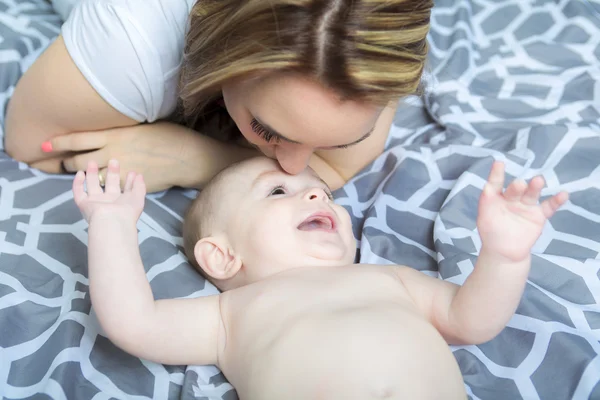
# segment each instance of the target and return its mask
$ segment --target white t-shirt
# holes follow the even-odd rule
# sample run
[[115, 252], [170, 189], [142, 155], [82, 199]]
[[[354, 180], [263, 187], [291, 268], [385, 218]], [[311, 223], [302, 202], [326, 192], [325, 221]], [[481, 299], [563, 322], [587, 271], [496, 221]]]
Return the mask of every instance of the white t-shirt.
[[190, 12], [196, 0], [81, 0], [74, 7], [62, 27], [62, 33], [67, 50], [80, 71], [102, 98], [121, 113], [139, 122], [150, 122], [167, 117], [174, 111], [176, 105], [179, 74]]

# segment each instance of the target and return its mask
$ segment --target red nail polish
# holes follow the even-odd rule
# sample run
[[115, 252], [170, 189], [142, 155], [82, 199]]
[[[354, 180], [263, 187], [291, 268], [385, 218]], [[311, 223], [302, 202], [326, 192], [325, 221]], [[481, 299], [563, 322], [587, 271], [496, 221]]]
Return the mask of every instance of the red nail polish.
[[52, 152], [53, 148], [52, 149], [52, 145], [50, 141], [45, 141], [47, 142], [42, 143], [41, 148], [43, 152], [47, 153]]

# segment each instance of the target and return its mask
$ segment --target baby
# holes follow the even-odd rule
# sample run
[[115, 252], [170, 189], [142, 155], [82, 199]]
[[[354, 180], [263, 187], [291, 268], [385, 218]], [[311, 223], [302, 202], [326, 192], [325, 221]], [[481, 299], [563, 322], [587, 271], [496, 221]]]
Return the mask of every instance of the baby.
[[139, 254], [136, 224], [144, 205], [145, 188], [142, 176], [129, 173], [122, 193], [119, 184], [119, 163], [110, 161], [104, 190], [99, 186], [97, 165], [90, 162], [86, 173], [78, 172], [73, 183], [74, 200], [89, 223], [89, 272], [91, 299], [101, 325], [113, 343], [135, 356], [166, 364], [216, 364], [236, 389], [241, 400], [466, 399], [466, 394], [458, 365], [447, 344], [477, 344], [495, 338], [514, 313], [524, 289], [530, 266], [530, 252], [546, 221], [569, 197], [563, 192], [537, 204], [545, 180], [537, 176], [529, 184], [516, 180], [503, 192], [504, 164], [495, 162], [481, 196], [477, 226], [483, 244], [474, 270], [462, 287], [426, 275], [409, 267], [384, 265], [353, 265], [356, 247], [347, 211], [333, 202], [327, 185], [310, 170], [294, 176], [284, 173], [273, 160], [256, 157], [224, 170], [201, 192], [190, 208], [184, 224], [185, 250], [192, 263], [224, 293], [192, 299], [154, 300]]

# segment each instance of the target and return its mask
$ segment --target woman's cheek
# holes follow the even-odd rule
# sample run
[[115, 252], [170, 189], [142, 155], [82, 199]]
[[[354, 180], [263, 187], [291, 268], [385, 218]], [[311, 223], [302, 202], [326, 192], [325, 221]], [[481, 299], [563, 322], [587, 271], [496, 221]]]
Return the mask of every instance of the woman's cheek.
[[250, 126], [249, 126], [244, 129], [240, 131], [247, 142], [251, 144], [257, 146], [259, 146], [264, 143], [261, 143], [261, 139], [253, 132]]
[[275, 146], [273, 145], [268, 145], [266, 146], [257, 146], [258, 149], [266, 156], [273, 159], [276, 159], [275, 150]]
[[245, 139], [249, 144], [253, 146], [266, 156], [270, 158], [275, 158], [275, 149], [276, 145], [267, 143], [257, 135], [250, 129], [249, 134], [243, 131], [241, 132]]

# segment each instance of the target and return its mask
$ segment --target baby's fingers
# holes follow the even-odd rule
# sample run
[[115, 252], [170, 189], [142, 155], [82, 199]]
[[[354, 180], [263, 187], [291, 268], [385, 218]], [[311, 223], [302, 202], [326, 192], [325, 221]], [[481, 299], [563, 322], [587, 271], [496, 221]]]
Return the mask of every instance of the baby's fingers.
[[567, 201], [569, 196], [567, 192], [562, 191], [550, 198], [541, 203], [541, 207], [545, 217], [548, 219], [553, 216], [556, 211]]
[[505, 199], [512, 202], [516, 201], [520, 201], [526, 190], [528, 186], [526, 182], [520, 179], [516, 179], [509, 185], [504, 194]]
[[135, 197], [139, 199], [144, 199], [146, 194], [146, 187], [145, 183], [141, 174], [140, 174], [136, 176], [135, 177], [133, 181], [132, 191]]
[[75, 203], [79, 206], [80, 203], [86, 198], [87, 198], [87, 194], [84, 189], [85, 177], [85, 173], [82, 171], [78, 171], [74, 178], [72, 187], [74, 199]]
[[121, 192], [120, 185], [120, 177], [119, 172], [120, 168], [117, 160], [110, 160], [108, 164], [108, 169], [106, 177], [105, 193], [118, 194], [122, 193]]
[[545, 184], [544, 178], [540, 176], [536, 176], [530, 181], [524, 194], [522, 198], [522, 203], [529, 205], [535, 205], [538, 201], [542, 190]]
[[136, 175], [136, 173], [132, 171], [128, 173], [126, 179], [124, 186], [124, 192], [128, 192], [132, 191], [133, 186]]
[[98, 175], [98, 164], [94, 161], [89, 161], [88, 164], [86, 173], [87, 193], [90, 195], [96, 195], [104, 193], [101, 187], [100, 187]]
[[504, 182], [504, 164], [496, 160], [492, 165], [492, 167], [488, 179], [487, 184], [492, 188], [495, 193], [500, 194], [502, 193]]

